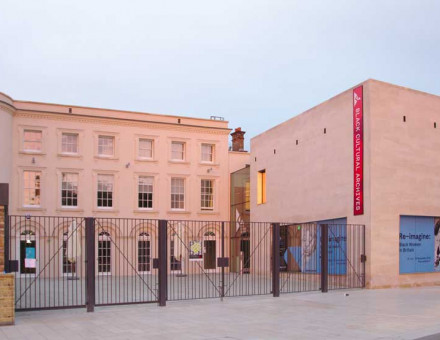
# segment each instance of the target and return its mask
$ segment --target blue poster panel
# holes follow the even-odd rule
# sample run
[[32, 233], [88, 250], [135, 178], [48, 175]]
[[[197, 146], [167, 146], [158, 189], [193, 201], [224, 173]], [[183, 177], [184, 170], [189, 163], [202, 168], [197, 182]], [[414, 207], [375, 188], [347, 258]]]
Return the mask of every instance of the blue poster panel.
[[439, 231], [440, 225], [440, 219], [433, 217], [407, 216], [400, 216], [400, 222], [399, 245], [399, 270], [401, 274], [412, 273], [419, 273], [440, 271], [439, 265], [440, 253], [440, 235]]
[[[306, 251], [305, 243], [303, 246], [303, 267], [305, 272], [321, 273], [321, 255], [320, 242], [321, 234], [320, 225], [324, 224], [328, 224], [328, 270], [330, 275], [345, 275], [347, 271], [347, 256], [346, 252], [347, 248], [347, 233], [346, 218], [340, 218], [342, 219], [337, 219], [322, 221], [318, 221], [318, 227], [314, 234], [307, 237], [303, 236], [302, 240], [314, 245], [312, 253], [310, 250]], [[303, 230], [303, 235], [306, 231], [308, 230]]]
[[36, 254], [35, 249], [34, 247], [27, 247], [25, 250], [25, 258], [30, 259], [34, 259], [36, 258]]

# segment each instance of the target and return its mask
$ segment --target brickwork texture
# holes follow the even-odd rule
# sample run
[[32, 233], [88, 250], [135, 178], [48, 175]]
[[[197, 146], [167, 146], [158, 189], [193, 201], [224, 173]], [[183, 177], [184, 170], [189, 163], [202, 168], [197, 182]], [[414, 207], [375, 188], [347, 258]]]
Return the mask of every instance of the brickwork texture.
[[4, 237], [5, 215], [5, 210], [3, 206], [0, 206], [0, 326], [5, 325], [10, 325], [14, 324], [15, 319], [14, 292], [14, 274], [4, 274]]

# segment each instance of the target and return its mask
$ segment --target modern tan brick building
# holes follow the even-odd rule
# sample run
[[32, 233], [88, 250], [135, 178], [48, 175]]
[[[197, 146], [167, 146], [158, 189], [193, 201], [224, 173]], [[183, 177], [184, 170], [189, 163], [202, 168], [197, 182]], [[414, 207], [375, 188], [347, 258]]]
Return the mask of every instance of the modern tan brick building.
[[440, 97], [438, 96], [374, 80], [368, 80], [346, 91], [291, 119], [262, 133], [251, 140], [251, 221], [265, 220], [300, 223], [331, 220], [351, 224], [364, 224], [366, 228], [366, 286], [373, 288], [440, 284], [440, 234], [439, 230], [440, 202]]

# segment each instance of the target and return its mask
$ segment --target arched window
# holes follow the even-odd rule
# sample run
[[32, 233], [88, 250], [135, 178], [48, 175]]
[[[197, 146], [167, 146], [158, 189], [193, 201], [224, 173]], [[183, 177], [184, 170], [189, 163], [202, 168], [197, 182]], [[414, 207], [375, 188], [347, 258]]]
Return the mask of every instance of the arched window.
[[179, 251], [181, 243], [180, 239], [175, 231], [172, 231], [170, 237], [170, 270], [173, 271], [180, 271], [181, 269], [181, 261]]
[[34, 232], [31, 230], [26, 230], [22, 232], [21, 233], [21, 239], [31, 240], [31, 239], [35, 240], [35, 232]]
[[208, 231], [204, 233], [205, 238], [208, 237], [215, 237], [215, 233], [212, 231]]
[[68, 232], [64, 232], [63, 235], [63, 269], [62, 267], [63, 274], [71, 274], [75, 273], [75, 264], [70, 262], [68, 258], [67, 250], [68, 248]]
[[187, 232], [186, 225], [180, 222], [171, 225], [170, 234], [170, 271], [178, 271], [182, 272], [184, 270], [183, 265], [187, 251]]
[[98, 274], [111, 274], [111, 234], [106, 231], [102, 231], [98, 236]]
[[141, 232], [138, 237], [138, 271], [141, 272], [150, 272], [151, 270], [151, 242], [150, 235], [146, 232]]

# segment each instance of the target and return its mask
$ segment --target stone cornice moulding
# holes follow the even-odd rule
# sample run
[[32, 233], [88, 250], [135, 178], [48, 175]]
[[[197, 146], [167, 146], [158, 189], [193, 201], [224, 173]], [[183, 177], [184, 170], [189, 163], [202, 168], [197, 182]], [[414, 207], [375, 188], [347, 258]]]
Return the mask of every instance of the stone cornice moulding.
[[97, 124], [103, 124], [117, 126], [126, 126], [148, 128], [160, 130], [165, 130], [187, 132], [206, 133], [216, 135], [229, 135], [231, 129], [227, 128], [203, 127], [173, 124], [171, 123], [163, 123], [149, 122], [134, 120], [124, 120], [115, 118], [101, 117], [86, 117], [78, 115], [73, 116], [69, 116], [65, 114], [47, 113], [37, 113], [25, 110], [18, 109], [15, 113], [16, 117], [30, 118], [35, 119], [43, 119], [59, 121], [64, 121]]
[[12, 114], [13, 116], [16, 111], [16, 109], [15, 108], [10, 106], [9, 104], [2, 102], [0, 102], [0, 109], [1, 109], [11, 114], [11, 116]]

